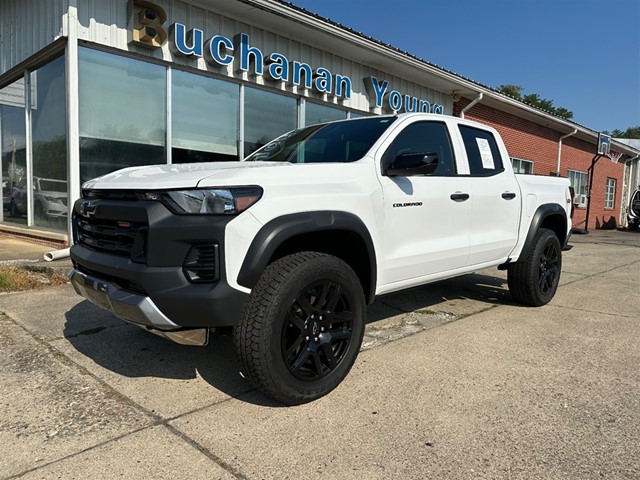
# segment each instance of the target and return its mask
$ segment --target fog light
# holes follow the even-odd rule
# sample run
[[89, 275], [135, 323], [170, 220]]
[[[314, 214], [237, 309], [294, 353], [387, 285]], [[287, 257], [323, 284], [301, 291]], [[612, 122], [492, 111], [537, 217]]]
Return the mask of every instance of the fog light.
[[219, 269], [218, 265], [219, 253], [219, 244], [200, 244], [191, 247], [183, 263], [183, 270], [188, 280], [193, 283], [213, 283], [219, 280]]

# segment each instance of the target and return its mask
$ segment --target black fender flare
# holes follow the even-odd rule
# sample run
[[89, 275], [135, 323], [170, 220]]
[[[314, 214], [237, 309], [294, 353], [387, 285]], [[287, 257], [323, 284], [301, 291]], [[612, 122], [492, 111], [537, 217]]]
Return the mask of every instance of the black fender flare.
[[527, 257], [534, 245], [535, 236], [543, 223], [546, 219], [552, 216], [558, 216], [562, 218], [563, 226], [563, 231], [559, 237], [560, 244], [563, 246], [566, 240], [567, 234], [566, 228], [567, 224], [567, 216], [566, 212], [562, 206], [556, 203], [550, 203], [539, 206], [533, 216], [533, 218], [528, 231], [526, 239], [519, 257], [519, 261]]
[[298, 235], [321, 231], [334, 230], [340, 230], [352, 232], [359, 236], [366, 246], [370, 272], [370, 281], [369, 292], [363, 292], [370, 303], [375, 296], [377, 272], [375, 249], [370, 232], [362, 220], [354, 214], [341, 211], [313, 211], [285, 215], [276, 218], [263, 225], [254, 238], [248, 250], [238, 275], [238, 284], [251, 289], [255, 286], [271, 258], [281, 244], [289, 239]]

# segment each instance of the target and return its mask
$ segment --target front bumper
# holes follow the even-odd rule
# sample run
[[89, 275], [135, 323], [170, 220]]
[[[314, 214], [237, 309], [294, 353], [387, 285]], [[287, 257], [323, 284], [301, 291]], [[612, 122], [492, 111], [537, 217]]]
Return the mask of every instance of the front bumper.
[[[234, 217], [192, 216], [175, 216], [158, 202], [99, 197], [91, 200], [87, 210], [87, 198], [78, 200], [74, 206], [73, 219], [75, 245], [69, 249], [74, 268], [70, 275], [74, 287], [79, 294], [123, 319], [132, 323], [161, 331], [210, 328], [237, 324], [243, 312], [249, 295], [233, 288], [227, 283], [224, 258], [226, 226]], [[212, 269], [206, 278], [194, 278], [188, 265], [193, 256], [193, 249], [203, 245], [208, 248], [206, 258], [211, 263]]]
[[192, 329], [182, 329], [163, 314], [149, 297], [129, 292], [110, 282], [105, 281], [82, 272], [73, 267], [68, 276], [73, 287], [77, 293], [98, 306], [114, 314], [124, 320], [146, 329], [151, 332], [169, 339], [177, 343], [188, 345], [206, 345], [208, 341], [208, 328]]

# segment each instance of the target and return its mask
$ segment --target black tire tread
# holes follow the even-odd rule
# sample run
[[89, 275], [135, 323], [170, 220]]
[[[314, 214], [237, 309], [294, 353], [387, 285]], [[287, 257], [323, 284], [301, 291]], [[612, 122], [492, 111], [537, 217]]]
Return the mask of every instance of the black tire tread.
[[[558, 251], [561, 256], [560, 245], [556, 235], [553, 231], [542, 227], [536, 234], [534, 245], [529, 252], [525, 260], [508, 265], [508, 287], [513, 299], [520, 303], [531, 306], [541, 306], [549, 302], [555, 294], [555, 290], [549, 298], [542, 297], [537, 290], [536, 277], [539, 266], [539, 259], [540, 251], [547, 242], [553, 238], [558, 242]], [[559, 282], [560, 271], [557, 276]], [[561, 266], [561, 257], [560, 259], [560, 268]]]
[[[331, 268], [351, 269], [345, 263], [335, 257], [317, 252], [305, 251], [286, 256], [268, 265], [253, 289], [239, 324], [235, 327], [233, 335], [236, 354], [240, 369], [244, 377], [265, 394], [283, 403], [291, 405], [305, 403], [317, 397], [302, 393], [296, 395], [291, 392], [284, 393], [276, 386], [278, 382], [269, 366], [268, 345], [266, 339], [270, 326], [268, 318], [277, 306], [277, 298], [280, 287], [290, 275], [308, 261], [318, 259], [322, 261], [318, 264]], [[360, 344], [362, 340], [362, 334], [359, 340]], [[361, 301], [364, 302], [364, 294]]]

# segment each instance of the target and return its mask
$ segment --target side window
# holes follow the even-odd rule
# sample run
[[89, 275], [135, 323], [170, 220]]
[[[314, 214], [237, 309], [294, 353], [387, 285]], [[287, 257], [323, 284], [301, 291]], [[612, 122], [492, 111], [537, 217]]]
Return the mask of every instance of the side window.
[[502, 172], [504, 170], [503, 163], [495, 138], [490, 132], [460, 124], [459, 128], [462, 135], [469, 162], [470, 172], [471, 175], [478, 175], [487, 176]]
[[444, 176], [455, 175], [456, 171], [452, 149], [450, 140], [446, 125], [439, 122], [417, 122], [408, 126], [395, 138], [382, 157], [383, 167], [388, 167], [398, 155], [406, 153], [434, 153], [438, 155], [438, 166], [436, 170], [432, 175], [439, 176]]

